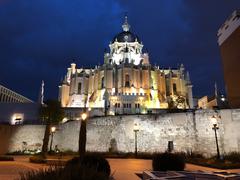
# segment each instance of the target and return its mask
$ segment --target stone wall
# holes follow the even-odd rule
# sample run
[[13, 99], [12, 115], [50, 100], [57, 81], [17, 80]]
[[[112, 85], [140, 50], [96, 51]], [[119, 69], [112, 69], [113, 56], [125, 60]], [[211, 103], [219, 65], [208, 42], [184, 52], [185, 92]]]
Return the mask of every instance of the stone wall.
[[[88, 120], [87, 129], [87, 150], [104, 152], [110, 149], [121, 152], [134, 152], [135, 143], [134, 142], [135, 138], [133, 128], [135, 123], [139, 124], [139, 131], [137, 135], [138, 145], [138, 150], [141, 152], [157, 152], [167, 150], [168, 141], [173, 141], [175, 151], [196, 151], [207, 156], [215, 154], [216, 150], [216, 145], [214, 133], [212, 129], [212, 124], [210, 117], [217, 113], [210, 110], [199, 110], [194, 113], [190, 112], [182, 113], [165, 113], [157, 115], [137, 115], [115, 116], [92, 118]], [[0, 153], [18, 151], [24, 148], [33, 149], [39, 149], [39, 145], [42, 144], [42, 140], [45, 126], [41, 125], [35, 125], [13, 126], [1, 125], [0, 130], [1, 143]], [[233, 151], [240, 151], [240, 110], [237, 109], [233, 110], [222, 110], [218, 112], [221, 116], [218, 133], [220, 150], [223, 153]], [[78, 151], [78, 142], [80, 122], [78, 120], [59, 125], [58, 130], [54, 135], [53, 146], [57, 145], [60, 150], [65, 151], [69, 150], [74, 151]]]

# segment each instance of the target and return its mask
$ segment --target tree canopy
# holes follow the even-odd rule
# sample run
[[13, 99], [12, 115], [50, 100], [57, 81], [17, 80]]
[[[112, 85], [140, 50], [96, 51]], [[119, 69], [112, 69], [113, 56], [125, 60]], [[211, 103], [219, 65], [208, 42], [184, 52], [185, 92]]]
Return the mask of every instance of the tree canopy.
[[47, 100], [44, 105], [40, 108], [40, 117], [43, 121], [46, 124], [50, 124], [59, 123], [64, 117], [64, 112], [59, 101], [55, 100]]

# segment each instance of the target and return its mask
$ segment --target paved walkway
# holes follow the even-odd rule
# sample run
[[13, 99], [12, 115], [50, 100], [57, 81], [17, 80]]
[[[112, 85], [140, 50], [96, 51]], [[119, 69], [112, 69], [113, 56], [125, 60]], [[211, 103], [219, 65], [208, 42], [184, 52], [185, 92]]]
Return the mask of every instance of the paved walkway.
[[40, 164], [34, 164], [29, 162], [29, 157], [27, 156], [16, 156], [14, 157], [15, 161], [4, 161], [6, 162], [0, 161], [0, 180], [12, 180], [19, 179], [20, 177], [20, 173], [25, 173], [29, 171], [34, 171], [39, 170], [45, 168], [49, 167], [48, 166]]
[[[108, 159], [109, 162], [111, 167], [111, 170], [116, 180], [140, 180], [135, 173], [141, 173], [146, 170], [151, 170], [151, 160], [133, 159]], [[15, 179], [20, 178], [19, 172], [20, 173], [21, 172], [26, 173], [28, 171], [37, 170], [45, 168], [49, 167], [48, 166], [40, 164], [34, 164], [29, 162], [29, 157], [27, 156], [15, 156], [15, 161], [9, 162], [1, 162], [0, 160], [0, 180], [11, 180]], [[206, 171], [226, 171], [226, 170], [222, 170], [195, 165], [191, 164], [187, 164], [186, 166], [186, 170], [193, 171], [199, 171], [197, 170]], [[240, 169], [234, 169], [232, 170], [227, 170], [228, 173], [229, 172], [236, 172], [240, 173]]]
[[133, 159], [108, 159], [109, 162], [111, 167], [111, 170], [116, 180], [140, 180], [138, 177], [135, 173], [142, 173], [142, 171], [149, 170], [151, 170], [151, 165], [152, 161], [151, 160]]

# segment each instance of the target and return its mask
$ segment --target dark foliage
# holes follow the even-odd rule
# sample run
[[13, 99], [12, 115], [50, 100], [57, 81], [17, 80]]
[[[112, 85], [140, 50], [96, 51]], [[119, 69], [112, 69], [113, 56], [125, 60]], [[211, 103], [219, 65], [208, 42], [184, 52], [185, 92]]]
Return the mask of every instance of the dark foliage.
[[43, 106], [41, 106], [40, 111], [40, 116], [46, 126], [43, 140], [42, 151], [43, 156], [47, 156], [46, 155], [48, 151], [48, 146], [50, 133], [51, 125], [56, 124], [57, 124], [62, 120], [64, 116], [64, 112], [59, 101], [55, 100], [47, 100]]
[[67, 163], [66, 168], [72, 168], [70, 167], [78, 165], [83, 166], [92, 169], [97, 170], [95, 171], [100, 172], [106, 174], [108, 176], [110, 176], [110, 172], [111, 172], [109, 163], [108, 162], [106, 159], [99, 155], [89, 154], [87, 154], [82, 157], [76, 157], [71, 160]]
[[42, 156], [40, 155], [38, 156], [33, 156], [29, 158], [29, 161], [32, 163], [37, 163], [41, 164], [42, 163], [46, 163], [46, 159]]
[[20, 176], [21, 176], [21, 180], [109, 180], [108, 176], [106, 174], [99, 172], [92, 168], [85, 167], [78, 164], [79, 165], [71, 166], [71, 168], [56, 167], [52, 167], [38, 171], [33, 171], [25, 173], [21, 173]]
[[240, 153], [238, 152], [232, 152], [230, 153], [225, 155], [224, 158], [224, 159], [233, 163], [240, 163]]
[[0, 156], [0, 161], [14, 161], [14, 158], [10, 156]]
[[53, 166], [49, 168], [38, 171], [34, 171], [23, 174], [22, 172], [21, 176], [21, 180], [109, 180], [110, 178], [110, 166], [107, 160], [101, 156], [97, 155], [85, 155], [80, 158], [78, 157], [72, 159], [72, 160], [68, 161], [65, 167], [61, 166]]
[[163, 153], [159, 154], [155, 154], [153, 157], [152, 163], [152, 167], [154, 171], [168, 171], [166, 170], [180, 171], [184, 170], [185, 166], [185, 157], [181, 154], [166, 153]]

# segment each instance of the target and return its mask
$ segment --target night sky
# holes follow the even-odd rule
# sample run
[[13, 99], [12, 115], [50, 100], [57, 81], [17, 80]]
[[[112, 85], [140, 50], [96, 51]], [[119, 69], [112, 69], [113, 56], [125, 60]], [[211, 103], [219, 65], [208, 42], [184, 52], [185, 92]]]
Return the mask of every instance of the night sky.
[[240, 8], [240, 0], [176, 0], [172, 1], [168, 0], [117, 0], [113, 1], [109, 0], [42, 0], [38, 1], [26, 0], [0, 0], [0, 84], [36, 101], [38, 98], [42, 78], [45, 82], [45, 98], [57, 98], [58, 94], [58, 86], [61, 79], [66, 74], [66, 69], [74, 59], [78, 67], [94, 67], [95, 65], [103, 63], [103, 54], [104, 50], [115, 35], [123, 30], [121, 28], [125, 12], [127, 12], [132, 31], [138, 35], [142, 41], [150, 56], [150, 62], [166, 68], [170, 67], [175, 68], [182, 62], [190, 73], [191, 79], [194, 86], [194, 96], [210, 95], [214, 93], [214, 82], [216, 81], [221, 91], [224, 92], [224, 86], [221, 63], [220, 52], [217, 42], [217, 31], [231, 13], [236, 9]]

